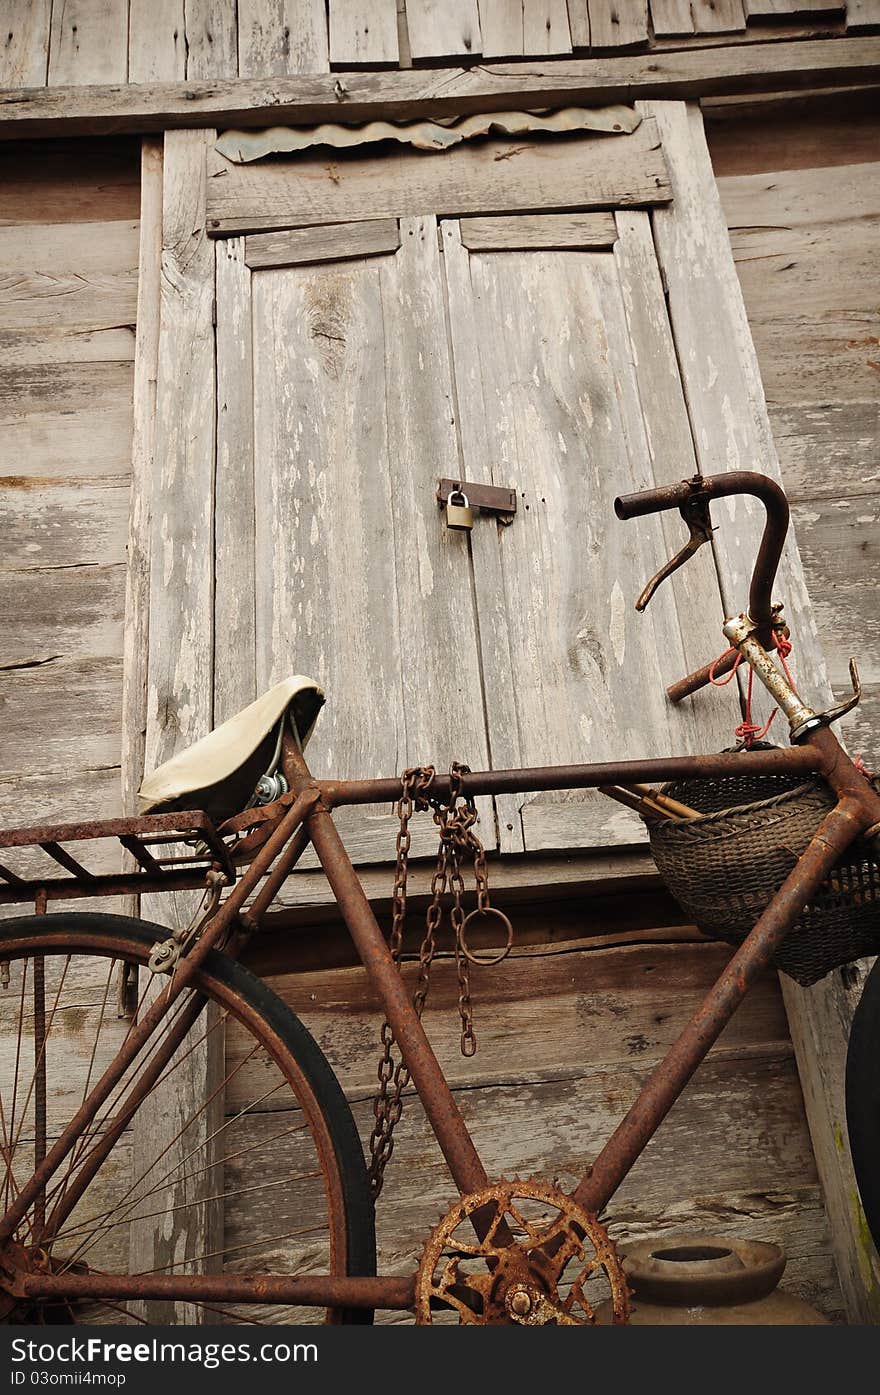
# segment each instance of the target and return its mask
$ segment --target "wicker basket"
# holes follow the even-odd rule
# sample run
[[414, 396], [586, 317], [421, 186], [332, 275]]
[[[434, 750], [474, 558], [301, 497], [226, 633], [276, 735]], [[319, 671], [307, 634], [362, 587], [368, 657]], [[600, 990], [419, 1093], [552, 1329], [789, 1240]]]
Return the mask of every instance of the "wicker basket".
[[[667, 820], [649, 828], [651, 848], [660, 873], [676, 900], [705, 934], [735, 944], [740, 944], [801, 856], [836, 796], [823, 781], [782, 775], [757, 776], [742, 774], [711, 781], [679, 781], [664, 787], [668, 794], [702, 813], [696, 820]], [[836, 967], [866, 955], [880, 953], [880, 865], [863, 843], [855, 842], [800, 917], [775, 956], [774, 964], [802, 985], [812, 984]]]

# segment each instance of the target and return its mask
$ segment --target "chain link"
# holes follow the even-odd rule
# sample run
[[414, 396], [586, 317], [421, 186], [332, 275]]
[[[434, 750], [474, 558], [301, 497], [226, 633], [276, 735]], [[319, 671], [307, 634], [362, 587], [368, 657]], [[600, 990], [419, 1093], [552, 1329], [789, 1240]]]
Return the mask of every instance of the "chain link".
[[[450, 768], [450, 796], [447, 804], [429, 794], [436, 773], [434, 767], [414, 767], [402, 773], [402, 793], [395, 809], [399, 820], [389, 945], [394, 962], [400, 966], [407, 905], [408, 860], [411, 847], [410, 820], [415, 810], [431, 809], [439, 837], [437, 860], [431, 883], [431, 899], [426, 913], [425, 930], [419, 952], [419, 971], [412, 1001], [417, 1017], [421, 1019], [428, 997], [432, 967], [443, 916], [443, 903], [447, 890], [451, 895], [450, 913], [459, 990], [458, 1007], [461, 1024], [460, 1048], [463, 1056], [472, 1058], [477, 1048], [468, 969], [473, 961], [465, 942], [464, 880], [461, 868], [463, 858], [472, 859], [477, 890], [478, 912], [491, 912], [485, 849], [473, 829], [478, 817], [473, 799], [463, 795], [463, 778], [471, 768], [455, 761]], [[373, 1102], [374, 1124], [370, 1140], [370, 1190], [375, 1200], [382, 1190], [385, 1171], [394, 1149], [394, 1131], [403, 1111], [403, 1093], [410, 1082], [410, 1074], [402, 1058], [394, 1064], [394, 1034], [386, 1019], [380, 1033], [382, 1052], [378, 1067], [378, 1087]]]

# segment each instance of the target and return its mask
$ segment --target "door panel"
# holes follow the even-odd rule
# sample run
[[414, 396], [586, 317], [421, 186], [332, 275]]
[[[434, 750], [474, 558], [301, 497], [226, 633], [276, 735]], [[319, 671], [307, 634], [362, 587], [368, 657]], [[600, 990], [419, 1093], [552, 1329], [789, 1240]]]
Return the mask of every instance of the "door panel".
[[[488, 764], [467, 536], [442, 527], [435, 497], [437, 477], [459, 475], [436, 220], [403, 219], [399, 252], [367, 259], [257, 271], [253, 276], [256, 608], [256, 688], [261, 691], [291, 671], [309, 674], [323, 685], [329, 697], [308, 750], [314, 772], [342, 777], [386, 776], [431, 759], [444, 769], [455, 758], [480, 768]], [[349, 820], [352, 852], [359, 858], [388, 858], [395, 844], [389, 814], [357, 810]], [[421, 820], [413, 838], [430, 850], [435, 843], [431, 822]], [[492, 816], [481, 819], [480, 834], [494, 847]]]
[[[661, 674], [686, 672], [685, 648], [671, 593], [639, 616], [632, 603], [644, 579], [659, 569], [666, 555], [662, 529], [651, 533], [616, 523], [613, 498], [655, 483], [639, 391], [639, 347], [631, 337], [616, 261], [612, 253], [574, 250], [467, 251], [455, 223], [444, 225], [444, 250], [450, 281], [450, 317], [467, 475], [480, 480], [481, 461], [490, 461], [491, 481], [517, 489], [519, 512], [511, 528], [482, 531], [474, 550], [490, 741], [496, 765], [571, 763], [706, 749], [706, 729], [696, 729], [691, 708], [672, 709], [666, 701]], [[524, 843], [528, 849], [595, 846], [644, 840], [644, 829], [637, 816], [595, 794], [542, 795], [520, 801]], [[492, 699], [498, 688], [513, 695], [505, 710]], [[490, 587], [479, 584], [483, 563], [495, 574]]]

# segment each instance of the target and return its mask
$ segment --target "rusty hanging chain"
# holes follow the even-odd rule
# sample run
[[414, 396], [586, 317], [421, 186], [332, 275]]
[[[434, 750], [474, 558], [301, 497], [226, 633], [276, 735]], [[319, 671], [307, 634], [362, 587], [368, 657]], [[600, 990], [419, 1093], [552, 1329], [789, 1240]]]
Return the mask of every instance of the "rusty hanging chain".
[[[468, 1059], [475, 1054], [477, 1048], [470, 989], [468, 956], [464, 953], [465, 939], [465, 916], [463, 902], [465, 890], [461, 867], [462, 854], [472, 853], [476, 872], [477, 862], [482, 859], [483, 873], [482, 887], [488, 904], [488, 882], [485, 873], [485, 855], [482, 843], [472, 829], [478, 817], [473, 799], [462, 799], [462, 778], [471, 768], [456, 762], [450, 768], [450, 798], [446, 810], [434, 810], [442, 845], [446, 844], [452, 902], [450, 917], [454, 938], [454, 951], [459, 988], [458, 1007], [461, 1024], [460, 1051]], [[478, 888], [482, 885], [478, 877]]]
[[[369, 1142], [370, 1159], [369, 1174], [371, 1193], [375, 1201], [381, 1192], [385, 1169], [393, 1151], [393, 1133], [403, 1109], [403, 1092], [409, 1083], [410, 1075], [402, 1057], [395, 1066], [393, 1058], [394, 1034], [386, 1018], [379, 1033], [382, 1050], [377, 1072], [379, 1084], [373, 1102], [374, 1123]], [[401, 777], [402, 793], [396, 808], [399, 825], [396, 843], [396, 858], [392, 905], [392, 923], [389, 945], [394, 962], [400, 965], [407, 904], [408, 861], [411, 844], [409, 825], [415, 807], [427, 808], [423, 793], [434, 779], [434, 767], [406, 769]], [[427, 994], [433, 948], [426, 962], [424, 953], [420, 952], [419, 995], [424, 977], [424, 988], [420, 1004], [416, 1002], [416, 1011], [420, 1017]]]
[[[419, 953], [419, 972], [412, 1002], [416, 1013], [421, 1018], [427, 1000], [439, 929], [442, 923], [444, 894], [450, 890], [452, 901], [450, 912], [459, 989], [458, 1006], [461, 1023], [460, 1049], [465, 1058], [475, 1055], [477, 1044], [474, 1028], [469, 976], [470, 963], [494, 964], [506, 957], [512, 942], [512, 927], [507, 917], [490, 905], [485, 849], [473, 829], [478, 817], [473, 799], [463, 796], [463, 777], [471, 768], [454, 761], [450, 769], [450, 794], [447, 804], [428, 794], [436, 773], [433, 767], [416, 767], [403, 772], [402, 794], [397, 806], [399, 824], [389, 943], [393, 960], [400, 965], [406, 912], [408, 863], [411, 841], [409, 823], [414, 810], [431, 808], [439, 836], [437, 861], [431, 884], [431, 899], [426, 913], [425, 930]], [[402, 1058], [395, 1065], [393, 1057], [394, 1035], [386, 1019], [381, 1030], [382, 1054], [377, 1071], [379, 1084], [373, 1103], [375, 1123], [371, 1133], [369, 1177], [374, 1200], [381, 1193], [385, 1169], [394, 1149], [394, 1130], [403, 1110], [403, 1095], [411, 1076]], [[507, 943], [500, 953], [487, 960], [477, 959], [468, 949], [465, 934], [468, 919], [478, 916], [497, 916], [507, 929]], [[477, 892], [477, 910], [466, 916], [464, 910], [465, 885], [461, 869], [462, 856], [472, 858]]]

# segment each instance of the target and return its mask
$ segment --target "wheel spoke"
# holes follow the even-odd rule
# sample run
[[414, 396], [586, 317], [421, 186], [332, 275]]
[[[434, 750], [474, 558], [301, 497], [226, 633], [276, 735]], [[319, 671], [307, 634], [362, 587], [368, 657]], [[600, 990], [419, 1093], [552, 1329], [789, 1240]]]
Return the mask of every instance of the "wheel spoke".
[[[145, 1322], [168, 1320], [266, 1325], [256, 1277], [246, 1300], [205, 1302], [188, 1297], [177, 1282], [223, 1270], [248, 1273], [258, 1254], [261, 1275], [374, 1273], [368, 1184], [354, 1125], [345, 1121], [343, 1099], [325, 1061], [286, 1007], [220, 953], [204, 964], [161, 1017], [162, 990], [150, 996], [146, 983], [131, 1023], [115, 1017], [114, 976], [120, 963], [142, 966], [155, 933], [121, 917], [57, 912], [32, 930], [11, 926], [8, 954], [18, 973], [5, 1026], [8, 1066], [0, 1094], [0, 1154], [7, 1233], [18, 1216], [16, 1263], [33, 1272], [68, 1276], [58, 1295], [18, 1300], [12, 1321]], [[166, 1276], [168, 1296], [135, 1301], [114, 1297], [113, 1279], [133, 1272]], [[207, 1044], [220, 1066], [193, 1099], [179, 1083]], [[76, 1292], [76, 1275], [106, 1275], [108, 1299], [95, 1300]], [[311, 1315], [308, 1306], [279, 1304], [273, 1321], [297, 1322]], [[134, 1033], [148, 1008], [155, 1028], [130, 1061]], [[135, 1131], [129, 1126], [150, 1099], [150, 1125]]]

